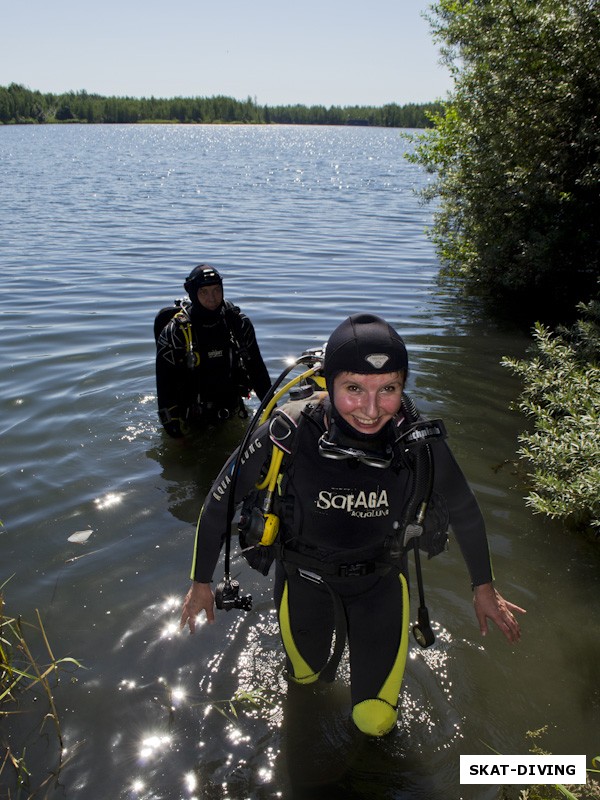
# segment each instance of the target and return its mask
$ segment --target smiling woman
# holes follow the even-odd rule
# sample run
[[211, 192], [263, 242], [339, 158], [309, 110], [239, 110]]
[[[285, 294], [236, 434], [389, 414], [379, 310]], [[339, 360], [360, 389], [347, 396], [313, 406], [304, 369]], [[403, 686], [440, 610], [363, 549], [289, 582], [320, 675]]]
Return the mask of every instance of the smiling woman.
[[361, 434], [373, 435], [381, 431], [384, 427], [400, 409], [402, 394], [408, 371], [408, 358], [405, 345], [401, 337], [385, 322], [369, 315], [355, 315], [338, 327], [329, 339], [325, 367], [325, 376], [334, 404], [334, 419], [340, 426], [348, 425], [354, 436]]
[[[389, 733], [396, 725], [398, 701], [408, 650], [408, 616], [407, 552], [412, 519], [403, 531], [404, 512], [418, 483], [419, 466], [407, 456], [406, 442], [413, 429], [401, 412], [408, 357], [403, 340], [385, 320], [372, 314], [353, 314], [333, 331], [326, 346], [322, 371], [330, 396], [308, 403], [296, 420], [288, 416], [284, 407], [277, 413], [282, 423], [287, 416], [290, 436], [276, 437], [274, 427], [268, 421], [258, 428], [239, 460], [237, 450], [224, 467], [206, 501], [197, 526], [192, 585], [184, 601], [181, 622], [195, 632], [197, 615], [203, 610], [209, 622], [214, 621], [214, 597], [210, 586], [228, 521], [225, 517], [230, 502], [241, 502], [254, 486], [264, 487], [271, 472], [269, 441], [282, 444], [287, 460], [275, 506], [279, 535], [276, 552], [275, 598], [290, 682], [302, 685], [331, 681], [336, 674], [346, 638], [349, 646], [352, 717], [359, 731], [375, 737]], [[483, 634], [487, 631], [487, 620], [493, 620], [509, 642], [519, 641], [521, 631], [512, 613], [524, 610], [505, 601], [493, 586], [484, 522], [478, 506], [445, 441], [437, 439], [428, 451], [432, 460], [427, 481], [443, 499], [471, 576], [476, 614]]]
[[335, 376], [333, 391], [336, 398], [336, 408], [339, 413], [339, 417], [359, 433], [372, 434], [378, 433], [400, 409], [404, 379], [401, 373], [394, 372], [378, 376], [365, 376], [358, 373], [345, 372]]

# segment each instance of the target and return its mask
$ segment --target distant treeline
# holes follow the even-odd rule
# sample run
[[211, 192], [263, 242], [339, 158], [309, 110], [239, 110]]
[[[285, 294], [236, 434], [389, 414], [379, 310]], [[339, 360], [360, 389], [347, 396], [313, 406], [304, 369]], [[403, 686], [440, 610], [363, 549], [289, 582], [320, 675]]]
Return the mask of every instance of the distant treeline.
[[379, 107], [347, 106], [305, 106], [301, 105], [275, 106], [260, 105], [250, 98], [243, 101], [224, 96], [162, 99], [158, 98], [106, 97], [81, 91], [61, 94], [45, 94], [14, 83], [0, 88], [0, 124], [87, 123], [145, 123], [149, 122], [194, 123], [291, 124], [357, 125], [406, 128], [425, 128], [431, 126], [430, 115], [441, 110], [441, 103], [399, 105], [392, 103]]

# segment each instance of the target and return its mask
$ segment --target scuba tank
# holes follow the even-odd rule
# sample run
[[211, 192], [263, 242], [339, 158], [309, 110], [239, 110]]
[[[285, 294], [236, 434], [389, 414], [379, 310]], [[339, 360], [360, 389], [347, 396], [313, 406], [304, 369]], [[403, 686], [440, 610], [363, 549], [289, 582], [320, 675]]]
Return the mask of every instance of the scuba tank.
[[181, 310], [190, 306], [191, 304], [187, 298], [175, 299], [173, 305], [161, 308], [156, 315], [154, 321], [154, 337], [156, 344], [163, 329], [174, 316]]
[[[224, 564], [224, 578], [217, 586], [215, 592], [215, 604], [217, 608], [228, 610], [235, 608], [250, 610], [252, 606], [251, 595], [239, 596], [240, 587], [238, 582], [231, 579], [231, 529], [235, 511], [235, 487], [243, 453], [252, 434], [259, 425], [266, 422], [278, 401], [299, 384], [311, 389], [307, 382], [311, 378], [324, 387], [324, 380], [322, 376], [323, 348], [316, 348], [311, 350], [307, 350], [284, 369], [263, 399], [239, 446], [233, 467], [228, 500]], [[268, 519], [270, 511], [263, 507], [262, 515], [263, 520], [257, 519], [258, 514], [254, 514], [255, 537], [257, 533], [257, 526], [261, 526], [264, 519], [264, 527], [268, 529], [268, 538], [275, 538], [277, 531], [273, 532], [277, 522]], [[282, 386], [285, 380], [292, 371], [299, 366], [306, 367], [303, 372]], [[271, 465], [266, 478], [272, 479], [271, 470], [275, 466], [272, 459]], [[274, 474], [276, 479], [279, 469]]]

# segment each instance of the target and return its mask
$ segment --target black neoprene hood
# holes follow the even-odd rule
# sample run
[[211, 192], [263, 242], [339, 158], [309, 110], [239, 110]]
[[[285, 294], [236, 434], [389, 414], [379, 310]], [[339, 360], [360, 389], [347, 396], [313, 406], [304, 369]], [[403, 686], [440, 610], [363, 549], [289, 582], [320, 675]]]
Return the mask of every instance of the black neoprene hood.
[[189, 275], [184, 282], [184, 287], [190, 296], [193, 302], [195, 301], [197, 292], [201, 287], [211, 285], [222, 285], [223, 282], [220, 273], [214, 268], [207, 264], [200, 264], [192, 269]]
[[334, 377], [339, 373], [345, 371], [360, 374], [382, 374], [394, 372], [402, 372], [406, 374], [408, 370], [408, 356], [404, 342], [397, 332], [381, 317], [364, 313], [350, 316], [333, 331], [326, 346], [324, 362], [324, 374], [328, 387], [332, 387]]

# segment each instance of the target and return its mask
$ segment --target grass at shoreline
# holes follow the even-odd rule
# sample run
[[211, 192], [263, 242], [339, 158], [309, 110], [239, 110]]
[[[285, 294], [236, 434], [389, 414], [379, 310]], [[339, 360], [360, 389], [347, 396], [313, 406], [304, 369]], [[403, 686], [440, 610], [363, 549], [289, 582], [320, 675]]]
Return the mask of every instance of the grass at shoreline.
[[[68, 657], [56, 658], [45, 631], [39, 611], [35, 610], [37, 623], [33, 624], [6, 612], [4, 591], [7, 581], [0, 586], [0, 724], [0, 779], [16, 797], [26, 790], [29, 797], [58, 777], [63, 765], [64, 746], [58, 710], [54, 701], [53, 688], [61, 670], [71, 667], [80, 668], [81, 664], [76, 659]], [[52, 765], [37, 769], [26, 758], [30, 738], [19, 729], [19, 723], [26, 715], [29, 724], [33, 713], [35, 722], [26, 726], [38, 740], [42, 735], [46, 741], [51, 741], [55, 754]], [[45, 702], [32, 705], [41, 696]], [[46, 730], [49, 722], [51, 731]]]

